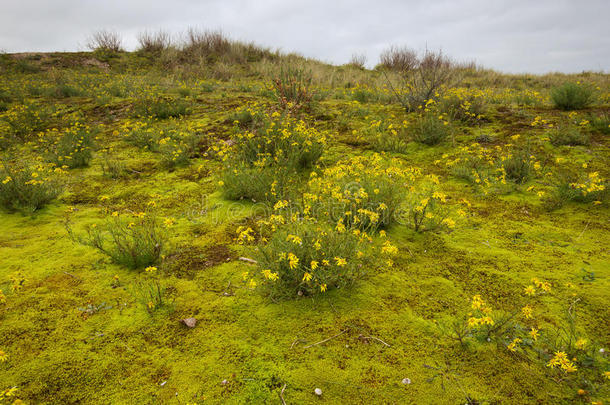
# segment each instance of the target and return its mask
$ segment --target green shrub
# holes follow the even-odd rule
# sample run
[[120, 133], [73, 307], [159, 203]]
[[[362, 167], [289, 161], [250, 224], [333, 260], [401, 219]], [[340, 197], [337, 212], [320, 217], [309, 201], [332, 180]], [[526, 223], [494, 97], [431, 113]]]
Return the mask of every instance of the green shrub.
[[572, 146], [585, 145], [589, 145], [589, 137], [584, 133], [579, 130], [579, 128], [572, 126], [566, 126], [568, 127], [557, 128], [551, 131], [549, 135], [550, 142], [555, 146], [568, 145]]
[[68, 232], [72, 239], [81, 244], [95, 248], [107, 255], [116, 263], [132, 269], [138, 269], [153, 265], [159, 262], [167, 237], [167, 233], [154, 214], [141, 212], [133, 215], [122, 216], [114, 212], [111, 217], [101, 224], [92, 224], [86, 227], [84, 234], [79, 235], [75, 234], [69, 222], [66, 224]]
[[453, 120], [458, 120], [467, 123], [471, 123], [479, 121], [487, 111], [487, 104], [483, 91], [464, 88], [449, 89], [438, 101], [438, 110]]
[[282, 199], [290, 199], [293, 195], [299, 179], [299, 173], [293, 169], [275, 166], [261, 167], [252, 166], [239, 162], [235, 162], [226, 165], [221, 175], [220, 185], [225, 198], [232, 200], [247, 199], [257, 202], [266, 202], [273, 203]]
[[25, 164], [11, 163], [7, 160], [2, 160], [0, 168], [0, 206], [9, 211], [18, 211], [31, 213], [43, 207], [53, 200], [60, 194], [62, 189], [57, 180], [53, 178], [54, 174], [61, 173], [61, 169], [55, 169], [41, 165], [29, 166]]
[[170, 136], [159, 140], [159, 151], [161, 154], [161, 164], [167, 168], [171, 168], [188, 165], [190, 162], [189, 158], [192, 153], [192, 146], [180, 139], [172, 139]]
[[[229, 144], [225, 144], [224, 149], [219, 153], [223, 156], [224, 168], [222, 175], [223, 193], [228, 198], [251, 198], [258, 201], [265, 200], [273, 200], [285, 193], [291, 183], [298, 181], [300, 172], [314, 165], [322, 154], [326, 140], [324, 135], [313, 128], [307, 127], [303, 121], [297, 121], [289, 117], [274, 113], [271, 118], [265, 120], [251, 132], [237, 133]], [[252, 180], [248, 181], [248, 176], [252, 176]]]
[[523, 184], [530, 178], [533, 171], [533, 166], [534, 164], [532, 155], [528, 149], [514, 149], [501, 163], [501, 167], [506, 177], [506, 179], [514, 182], [518, 184]]
[[157, 151], [159, 147], [159, 141], [161, 136], [158, 130], [150, 126], [145, 122], [135, 122], [132, 127], [131, 125], [126, 126], [126, 131], [124, 135], [126, 142], [137, 147], [153, 151]]
[[589, 120], [590, 124], [593, 130], [606, 135], [610, 134], [610, 114], [604, 113], [600, 115], [590, 115]]
[[392, 123], [388, 123], [382, 119], [377, 120], [373, 120], [368, 128], [361, 132], [363, 132], [366, 138], [371, 144], [375, 151], [384, 152], [390, 152], [405, 153], [409, 141], [407, 128], [403, 126], [398, 126]]
[[449, 210], [446, 204], [446, 195], [435, 188], [438, 181], [435, 176], [428, 176], [428, 179], [421, 183], [409, 193], [405, 202], [401, 207], [397, 216], [401, 224], [412, 227], [416, 232], [420, 232], [436, 230], [444, 228], [453, 228], [455, 225], [455, 221], [449, 217]]
[[416, 142], [431, 146], [438, 144], [447, 138], [451, 135], [449, 124], [444, 115], [439, 116], [439, 115], [433, 112], [426, 112], [419, 116], [414, 122], [409, 125], [409, 129], [412, 134], [413, 138]]
[[300, 221], [283, 226], [274, 233], [268, 243], [259, 247], [257, 260], [264, 282], [263, 287], [272, 298], [295, 298], [300, 295], [316, 295], [335, 288], [347, 287], [364, 274], [364, 268], [357, 252], [365, 249], [364, 244], [357, 236], [348, 232], [340, 232], [313, 222], [306, 222]]
[[169, 98], [157, 97], [149, 98], [142, 99], [135, 103], [134, 110], [136, 117], [145, 118], [155, 118], [159, 119], [176, 118], [187, 115], [189, 112], [189, 103], [183, 99], [175, 100]]
[[48, 97], [62, 98], [66, 98], [82, 96], [84, 94], [82, 90], [67, 84], [60, 84], [50, 89], [47, 93]]
[[74, 168], [87, 167], [91, 159], [94, 135], [88, 126], [78, 122], [76, 122], [69, 127], [61, 131], [54, 129], [45, 132], [40, 139], [48, 160], [61, 167]]
[[609, 185], [607, 181], [600, 177], [598, 172], [593, 172], [586, 174], [579, 174], [563, 172], [556, 175], [553, 184], [553, 192], [544, 200], [545, 206], [549, 209], [556, 209], [561, 207], [567, 202], [589, 203], [597, 201], [601, 202], [607, 199], [610, 192]]
[[594, 98], [593, 90], [590, 86], [569, 82], [567, 82], [560, 86], [556, 87], [551, 90], [551, 98], [555, 106], [556, 107], [563, 110], [576, 110], [585, 108], [593, 102]]

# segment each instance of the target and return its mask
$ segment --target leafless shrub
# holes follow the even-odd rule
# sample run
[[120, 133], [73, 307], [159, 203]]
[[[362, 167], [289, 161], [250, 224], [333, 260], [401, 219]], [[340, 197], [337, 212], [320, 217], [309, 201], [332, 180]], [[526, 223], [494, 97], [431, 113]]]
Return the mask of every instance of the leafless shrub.
[[351, 57], [349, 64], [349, 65], [364, 69], [366, 64], [367, 58], [365, 54], [358, 54], [354, 53]]
[[117, 32], [108, 30], [100, 30], [93, 33], [88, 40], [87, 47], [92, 50], [101, 50], [113, 52], [117, 52], [122, 51], [122, 40], [120, 36]]
[[211, 31], [207, 30], [203, 31], [193, 28], [189, 28], [186, 35], [186, 43], [183, 49], [185, 53], [195, 56], [207, 57], [211, 55], [221, 55], [229, 52], [231, 48], [231, 41], [220, 31]]
[[393, 91], [396, 98], [408, 111], [412, 111], [421, 106], [425, 105], [429, 100], [438, 98], [441, 88], [459, 82], [458, 68], [454, 62], [440, 50], [435, 52], [427, 49], [419, 56], [415, 51], [406, 48], [391, 48], [386, 53], [382, 54], [382, 67], [387, 67], [397, 72], [399, 82], [396, 86], [386, 73], [386, 79]]
[[380, 63], [381, 67], [399, 72], [403, 72], [410, 71], [416, 68], [419, 63], [419, 59], [417, 53], [412, 49], [405, 47], [397, 47], [393, 46], [382, 52], [380, 56]]
[[138, 40], [141, 51], [155, 53], [161, 52], [170, 47], [171, 43], [171, 38], [170, 34], [164, 31], [160, 30], [155, 32], [145, 31], [138, 34]]

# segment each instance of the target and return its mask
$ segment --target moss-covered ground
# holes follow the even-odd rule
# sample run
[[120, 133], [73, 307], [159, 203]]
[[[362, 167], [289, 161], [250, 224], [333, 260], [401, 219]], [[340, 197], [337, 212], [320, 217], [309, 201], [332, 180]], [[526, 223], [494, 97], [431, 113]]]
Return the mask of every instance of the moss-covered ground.
[[[332, 290], [316, 296], [274, 301], [243, 283], [242, 274], [257, 268], [239, 257], [251, 257], [253, 247], [235, 243], [235, 228], [254, 220], [257, 206], [251, 202], [224, 200], [218, 183], [222, 162], [205, 152], [210, 143], [231, 137], [235, 111], [255, 105], [272, 110], [274, 103], [264, 69], [237, 69], [219, 81], [210, 72], [197, 74], [149, 68], [140, 56], [126, 53], [106, 64], [87, 54], [60, 54], [22, 59], [4, 56], [0, 84], [5, 112], [25, 103], [52, 110], [40, 130], [59, 127], [76, 118], [97, 130], [93, 157], [88, 167], [67, 170], [61, 177], [65, 190], [55, 201], [31, 214], [0, 211], [0, 288], [6, 300], [0, 304], [0, 349], [7, 357], [0, 365], [0, 390], [17, 386], [15, 397], [29, 403], [281, 403], [378, 404], [427, 403], [587, 403], [609, 399], [607, 359], [600, 349], [610, 350], [610, 210], [607, 201], [568, 201], [556, 209], [547, 208], [544, 197], [554, 194], [552, 175], [565, 166], [585, 175], [595, 171], [605, 180], [610, 174], [610, 138], [583, 121], [609, 112], [608, 75], [505, 76], [473, 73], [464, 80], [468, 87], [485, 91], [487, 110], [477, 123], [453, 122], [453, 137], [431, 147], [407, 140], [402, 151], [380, 153], [439, 176], [441, 189], [454, 201], [468, 200], [467, 214], [451, 230], [419, 233], [400, 223], [387, 228], [387, 236], [400, 251], [392, 267], [377, 266], [349, 288]], [[345, 81], [325, 80], [321, 72], [314, 86], [320, 96], [303, 120], [330, 137], [319, 164], [329, 168], [342, 158], [375, 153], [375, 144], [366, 136], [373, 120], [382, 118], [398, 124], [414, 117], [393, 101], [378, 73], [343, 67], [328, 67]], [[160, 216], [176, 218], [175, 225], [168, 229], [169, 241], [155, 276], [115, 264], [98, 250], [72, 242], [64, 225], [68, 214], [75, 229], [105, 218], [113, 211], [142, 211], [152, 199]], [[523, 320], [523, 325], [538, 328], [548, 343], [573, 325], [573, 337], [585, 340], [596, 361], [578, 360], [576, 372], [565, 373], [547, 365], [555, 347], [551, 344], [509, 350], [511, 335], [489, 341], [468, 337], [462, 344], [441, 326], [450, 319], [466, 323], [474, 295], [479, 295], [492, 309], [509, 313], [528, 304], [533, 307], [533, 319]], [[483, 133], [492, 135], [491, 146], [533, 141], [545, 173], [501, 192], [456, 178], [444, 163]], [[200, 134], [199, 142], [183, 165], [163, 164], [163, 155], [125, 142], [128, 124], [140, 120], [132, 113], [139, 100], [153, 95], [187, 103], [188, 115], [150, 122], [155, 132], [175, 130]], [[554, 109], [548, 95], [550, 86], [581, 80], [598, 87], [596, 104], [574, 114]], [[591, 138], [588, 146], [552, 146], [544, 137], [549, 124], [531, 125], [537, 116], [555, 125], [572, 121]], [[167, 305], [151, 311], [140, 297], [139, 282], [153, 276], [164, 286]], [[17, 144], [17, 160], [37, 159], [36, 134], [29, 143]], [[532, 298], [523, 294], [533, 278], [550, 283], [550, 291]], [[105, 176], [102, 167], [108, 159], [122, 163], [120, 176]], [[179, 321], [193, 316], [198, 321], [191, 329]], [[520, 104], [518, 95], [533, 100]]]

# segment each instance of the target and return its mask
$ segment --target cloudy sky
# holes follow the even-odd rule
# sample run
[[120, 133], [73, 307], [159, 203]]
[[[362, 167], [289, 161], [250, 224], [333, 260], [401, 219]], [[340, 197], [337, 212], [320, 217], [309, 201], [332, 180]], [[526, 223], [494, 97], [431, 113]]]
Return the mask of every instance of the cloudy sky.
[[190, 26], [206, 29], [219, 29], [234, 39], [250, 41], [276, 49], [295, 52], [336, 64], [346, 63], [354, 53], [366, 55], [369, 66], [376, 64], [381, 51], [391, 45], [405, 45], [417, 49], [439, 49], [459, 60], [466, 61], [475, 60], [479, 65], [507, 72], [525, 72], [542, 73], [551, 71], [578, 72], [583, 70], [610, 71], [610, 0], [441, 0], [435, 1], [391, 0], [123, 0], [2, 0], [0, 19], [0, 49], [6, 52], [83, 50], [88, 35], [98, 29], [112, 29], [122, 34], [127, 49], [135, 48], [137, 33], [145, 29], [161, 29], [178, 34]]

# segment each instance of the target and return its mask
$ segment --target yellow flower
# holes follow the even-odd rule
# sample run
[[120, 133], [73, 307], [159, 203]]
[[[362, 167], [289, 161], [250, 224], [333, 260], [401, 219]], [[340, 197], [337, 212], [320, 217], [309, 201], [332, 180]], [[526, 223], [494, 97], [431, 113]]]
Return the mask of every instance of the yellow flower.
[[539, 333], [539, 330], [535, 328], [532, 327], [530, 332], [529, 333], [530, 337], [531, 335], [532, 340], [536, 341], [538, 337]]
[[288, 255], [289, 267], [292, 271], [293, 270], [297, 268], [299, 262], [299, 258], [292, 253], [289, 253]]
[[337, 266], [342, 267], [346, 265], [347, 263], [346, 259], [338, 257], [335, 257], [334, 259], [336, 263]]
[[522, 313], [526, 320], [527, 319], [531, 319], [532, 317], [533, 310], [530, 305], [527, 305], [522, 308]]
[[6, 362], [8, 359], [8, 355], [2, 350], [0, 350], [0, 362]]
[[151, 273], [157, 270], [157, 267], [151, 266], [149, 266], [145, 268], [145, 270], [146, 272]]
[[575, 347], [578, 349], [584, 349], [588, 342], [588, 340], [583, 338], [579, 338], [575, 343]]
[[320, 287], [321, 292], [325, 292], [327, 289], [327, 285], [325, 284], [321, 284]]
[[248, 284], [248, 285], [250, 289], [254, 289], [257, 285], [256, 281], [254, 279], [250, 279], [250, 280]]
[[312, 262], [311, 260], [310, 266], [312, 270], [316, 270], [314, 269], [318, 268], [318, 262], [314, 260]]
[[524, 291], [526, 295], [531, 296], [535, 295], [535, 287], [532, 285], [528, 285], [530, 286], [525, 287]]
[[610, 371], [605, 371], [603, 374], [603, 376], [609, 380], [610, 380]]
[[114, 217], [118, 217], [119, 215], [120, 214], [116, 211], [115, 211], [110, 214]]
[[312, 275], [310, 273], [306, 272], [305, 272], [302, 279], [303, 282], [308, 282], [312, 279]]
[[150, 300], [147, 304], [148, 309], [153, 309], [154, 307], [154, 303], [151, 301]]
[[517, 345], [522, 342], [522, 339], [518, 338], [515, 338], [507, 347], [509, 351], [515, 352], [517, 348]]

